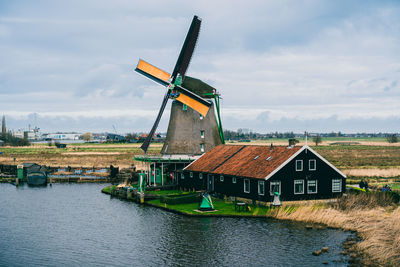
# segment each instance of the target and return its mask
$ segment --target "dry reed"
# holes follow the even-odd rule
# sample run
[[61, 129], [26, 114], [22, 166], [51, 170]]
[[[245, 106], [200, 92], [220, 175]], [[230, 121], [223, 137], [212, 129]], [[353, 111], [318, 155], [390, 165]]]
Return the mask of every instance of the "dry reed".
[[346, 230], [357, 231], [363, 240], [360, 243], [356, 244], [356, 248], [360, 254], [364, 254], [364, 265], [372, 265], [399, 266], [400, 262], [400, 207], [392, 202], [392, 199], [386, 194], [361, 194], [357, 195], [351, 194], [339, 199], [336, 203], [332, 204], [304, 206], [300, 206], [293, 209], [283, 208], [276, 211], [274, 215], [275, 218], [299, 221], [309, 223], [321, 223], [331, 227], [340, 228]]

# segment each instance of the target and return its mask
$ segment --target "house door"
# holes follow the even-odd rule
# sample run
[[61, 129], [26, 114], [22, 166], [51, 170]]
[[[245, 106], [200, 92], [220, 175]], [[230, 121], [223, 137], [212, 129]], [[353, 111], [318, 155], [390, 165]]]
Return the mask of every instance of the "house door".
[[207, 189], [209, 192], [213, 192], [214, 190], [214, 176], [209, 174], [207, 176]]

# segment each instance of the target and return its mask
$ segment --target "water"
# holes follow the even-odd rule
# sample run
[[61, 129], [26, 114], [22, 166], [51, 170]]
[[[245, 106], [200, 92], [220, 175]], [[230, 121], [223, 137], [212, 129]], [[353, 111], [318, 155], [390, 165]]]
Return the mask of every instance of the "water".
[[[158, 209], [120, 200], [101, 193], [101, 189], [105, 185], [95, 184], [55, 184], [51, 187], [39, 188], [24, 187], [16, 188], [9, 184], [0, 184], [0, 266], [180, 266], [321, 266], [325, 262], [329, 266], [347, 266], [346, 258], [340, 255], [341, 244], [350, 233], [335, 229], [306, 230], [303, 224], [284, 222], [269, 219], [243, 218], [194, 218], [174, 214]], [[313, 257], [312, 252], [324, 246], [329, 246], [329, 252]]]

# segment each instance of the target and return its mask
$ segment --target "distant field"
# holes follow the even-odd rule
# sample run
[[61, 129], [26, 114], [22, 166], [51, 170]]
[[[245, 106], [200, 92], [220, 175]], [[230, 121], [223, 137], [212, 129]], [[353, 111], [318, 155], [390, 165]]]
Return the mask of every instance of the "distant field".
[[[140, 144], [90, 144], [84, 143], [82, 144], [68, 144], [66, 149], [60, 149], [43, 144], [37, 144], [27, 147], [1, 147], [0, 151], [4, 153], [0, 155], [0, 164], [17, 164], [25, 162], [33, 162], [44, 165], [55, 166], [92, 167], [99, 167], [108, 166], [111, 164], [115, 166], [128, 167], [134, 163], [133, 160], [134, 155], [143, 155], [144, 153], [140, 148]], [[152, 144], [148, 151], [148, 155], [159, 154], [163, 144]], [[14, 163], [14, 158], [16, 159]]]
[[[58, 149], [53, 146], [51, 148], [46, 144], [35, 144], [29, 147], [0, 147], [0, 152], [4, 152], [0, 156], [0, 164], [15, 164], [25, 162], [34, 162], [41, 164], [56, 166], [107, 166], [111, 164], [122, 167], [129, 167], [133, 162], [134, 155], [143, 155], [143, 151], [140, 148], [140, 144], [93, 144], [84, 143], [80, 144], [68, 144], [66, 149]], [[354, 176], [373, 176], [394, 177], [400, 175], [400, 146], [397, 144], [391, 145], [382, 138], [368, 138], [365, 142], [366, 138], [330, 138], [329, 141], [323, 139], [324, 145], [314, 146], [312, 142], [308, 142], [310, 146], [337, 167], [347, 174]], [[272, 142], [275, 145], [288, 145], [287, 139], [271, 139], [265, 141], [234, 143], [232, 144], [255, 144], [268, 145]], [[153, 155], [159, 154], [163, 144], [151, 144], [148, 154]], [[361, 145], [328, 145], [329, 142], [337, 142], [335, 141], [343, 142], [347, 141], [364, 143]], [[302, 145], [302, 141], [297, 145]]]

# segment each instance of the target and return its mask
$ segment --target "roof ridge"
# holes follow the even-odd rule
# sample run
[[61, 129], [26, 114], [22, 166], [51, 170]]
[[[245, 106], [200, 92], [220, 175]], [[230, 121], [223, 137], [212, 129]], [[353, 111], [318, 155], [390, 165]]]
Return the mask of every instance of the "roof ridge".
[[245, 148], [246, 146], [247, 145], [242, 145], [242, 147], [226, 159], [218, 165], [213, 169], [211, 170], [214, 171], [221, 166], [235, 155]]

